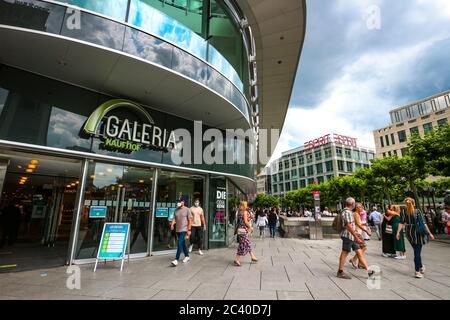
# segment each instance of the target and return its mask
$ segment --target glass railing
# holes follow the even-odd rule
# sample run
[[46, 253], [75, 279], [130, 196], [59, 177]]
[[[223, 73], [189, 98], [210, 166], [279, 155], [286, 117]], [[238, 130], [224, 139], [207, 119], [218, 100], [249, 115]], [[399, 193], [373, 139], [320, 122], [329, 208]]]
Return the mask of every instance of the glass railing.
[[[67, 0], [62, 2], [90, 10], [123, 22], [127, 22], [145, 31], [169, 41], [202, 59], [208, 62], [227, 77], [243, 92], [244, 88], [243, 81], [235, 69], [221, 53], [212, 46], [202, 37], [180, 22], [148, 4], [140, 0], [131, 0], [128, 17], [126, 16], [128, 3], [128, 0]], [[164, 6], [172, 6], [176, 8], [181, 9], [180, 5], [176, 2], [164, 1]], [[200, 14], [200, 12], [188, 12], [191, 14]]]
[[[22, 0], [18, 2], [12, 2], [5, 0], [0, 0], [0, 24], [4, 24], [53, 33], [99, 45], [124, 52], [170, 69], [204, 85], [228, 100], [241, 112], [250, 124], [250, 114], [248, 102], [240, 89], [231, 83], [233, 76], [230, 70], [220, 71], [191, 54], [189, 50], [184, 50], [163, 39], [122, 23], [87, 12], [81, 11], [79, 16], [80, 20], [79, 27], [73, 27], [73, 12], [66, 10], [64, 6], [40, 0]], [[199, 38], [186, 36], [183, 41], [187, 45], [194, 47], [200, 42]], [[218, 53], [214, 59], [219, 63]], [[88, 3], [92, 1], [76, 1]], [[223, 66], [227, 65], [222, 60]], [[93, 6], [95, 1], [90, 5]]]

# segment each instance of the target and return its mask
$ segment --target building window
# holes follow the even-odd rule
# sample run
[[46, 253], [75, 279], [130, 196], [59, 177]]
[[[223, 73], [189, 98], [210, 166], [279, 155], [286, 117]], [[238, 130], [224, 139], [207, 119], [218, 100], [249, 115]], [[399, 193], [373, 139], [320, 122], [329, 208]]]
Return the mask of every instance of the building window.
[[387, 153], [383, 152], [383, 158], [386, 158], [386, 154]]
[[371, 160], [375, 158], [375, 154], [373, 153], [369, 153], [368, 156], [369, 156], [369, 160]]
[[323, 173], [323, 165], [324, 164], [320, 163], [316, 165], [317, 174], [319, 174]]
[[299, 164], [302, 165], [304, 164], [304, 156], [299, 156]]
[[388, 146], [390, 146], [389, 137], [388, 135], [385, 135], [385, 139], [387, 147]]
[[303, 167], [304, 168], [299, 168], [299, 176], [301, 177], [305, 177], [305, 168]]
[[284, 163], [284, 168], [287, 169], [291, 166], [290, 165], [289, 160], [285, 160]]
[[338, 160], [338, 170], [340, 171], [344, 171], [344, 161]]
[[362, 164], [360, 163], [355, 163], [355, 170], [357, 170], [361, 168], [362, 166]]
[[297, 179], [298, 177], [298, 171], [297, 169], [293, 169], [292, 171], [291, 169], [291, 179]]
[[334, 168], [333, 167], [333, 161], [327, 161], [326, 164], [326, 171], [329, 172], [333, 172]]
[[287, 170], [284, 174], [285, 181], [290, 180], [290, 172], [288, 171]]
[[290, 182], [286, 182], [285, 185], [285, 190], [286, 192], [291, 191], [291, 187]]
[[332, 157], [332, 152], [331, 148], [326, 148], [325, 150], [324, 148], [325, 159], [327, 159]]
[[273, 191], [274, 193], [278, 193], [278, 187], [275, 183], [275, 185], [273, 185]]
[[300, 180], [300, 188], [306, 188], [306, 180], [302, 180], [304, 179]]
[[313, 178], [309, 178], [308, 181], [308, 185], [314, 185], [315, 183], [315, 179]]
[[353, 172], [353, 164], [352, 162], [348, 162], [346, 163], [347, 171], [348, 172]]
[[391, 141], [393, 145], [395, 144], [395, 140], [394, 133], [391, 133]]
[[362, 154], [362, 160], [364, 161], [368, 161], [368, 156], [367, 152], [363, 151]]
[[441, 119], [437, 121], [438, 127], [440, 127], [440, 128], [445, 126], [446, 125], [448, 121], [447, 122], [447, 118], [443, 118], [445, 119]]
[[336, 148], [336, 153], [337, 157], [342, 157], [343, 153], [342, 152], [342, 148]]
[[410, 128], [410, 131], [411, 135], [417, 134], [418, 136], [419, 132], [418, 127], [414, 127]]
[[388, 156], [391, 157], [392, 157], [392, 152], [390, 151], [388, 151]]
[[318, 161], [322, 160], [322, 155], [321, 151], [316, 151], [315, 154], [315, 160]]
[[298, 181], [293, 181], [292, 184], [292, 190], [297, 190], [298, 188]]
[[423, 125], [424, 133], [426, 134], [430, 133], [433, 129], [432, 123], [427, 123]]
[[398, 134], [398, 138], [400, 143], [406, 142], [407, 140], [406, 134], [405, 130], [401, 130], [403, 131], [399, 131]]
[[382, 136], [379, 137], [380, 143], [382, 148], [384, 148], [384, 141]]
[[395, 150], [393, 151], [394, 155], [394, 156], [398, 156], [397, 150]]
[[279, 162], [278, 166], [279, 168], [279, 170], [283, 170], [283, 166], [282, 162]]
[[317, 180], [319, 184], [324, 183], [324, 178], [325, 177], [321, 176], [317, 178]]
[[313, 157], [312, 153], [310, 153], [306, 155], [307, 163], [312, 163], [313, 161]]
[[292, 167], [296, 167], [297, 165], [296, 159], [294, 158], [292, 158], [291, 161], [291, 165]]
[[312, 164], [311, 166], [308, 166], [307, 169], [307, 175], [310, 176], [314, 175], [314, 172]]
[[358, 150], [354, 150], [353, 153], [353, 159], [356, 160], [360, 160], [361, 158], [360, 151]]
[[345, 149], [345, 158], [350, 159], [351, 159], [351, 150], [347, 149]]
[[272, 177], [272, 181], [275, 182], [277, 182], [277, 175], [273, 175]]
[[283, 173], [279, 173], [278, 176], [279, 180], [278, 178], [278, 182], [282, 182], [283, 180]]

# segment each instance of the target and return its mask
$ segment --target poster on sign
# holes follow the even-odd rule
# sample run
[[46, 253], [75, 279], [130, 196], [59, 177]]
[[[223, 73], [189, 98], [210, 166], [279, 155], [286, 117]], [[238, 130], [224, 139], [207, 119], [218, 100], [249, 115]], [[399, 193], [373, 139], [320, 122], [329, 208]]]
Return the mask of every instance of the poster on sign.
[[130, 250], [129, 245], [129, 239], [130, 223], [105, 223], [103, 227], [102, 237], [101, 237], [96, 260], [94, 270], [95, 273], [98, 264], [98, 260], [105, 260], [105, 264], [107, 260], [122, 260], [121, 265], [120, 271], [122, 271], [125, 257], [128, 250], [128, 263]]

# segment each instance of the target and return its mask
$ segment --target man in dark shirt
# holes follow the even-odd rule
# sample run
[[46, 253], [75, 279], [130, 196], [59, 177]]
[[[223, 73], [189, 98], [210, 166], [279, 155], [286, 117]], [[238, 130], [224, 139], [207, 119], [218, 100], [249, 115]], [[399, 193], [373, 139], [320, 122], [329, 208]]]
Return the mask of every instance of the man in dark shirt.
[[268, 217], [268, 220], [270, 232], [270, 236], [271, 238], [275, 238], [276, 226], [278, 218], [278, 216], [275, 209], [272, 209]]

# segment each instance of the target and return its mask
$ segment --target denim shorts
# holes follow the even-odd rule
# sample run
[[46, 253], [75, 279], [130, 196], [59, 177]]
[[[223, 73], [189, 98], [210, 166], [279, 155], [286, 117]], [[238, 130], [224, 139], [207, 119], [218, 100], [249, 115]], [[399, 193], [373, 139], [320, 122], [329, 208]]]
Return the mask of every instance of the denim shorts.
[[341, 239], [343, 240], [342, 251], [349, 252], [354, 251], [356, 251], [362, 248], [361, 247], [356, 241], [353, 241], [347, 238], [342, 237]]

